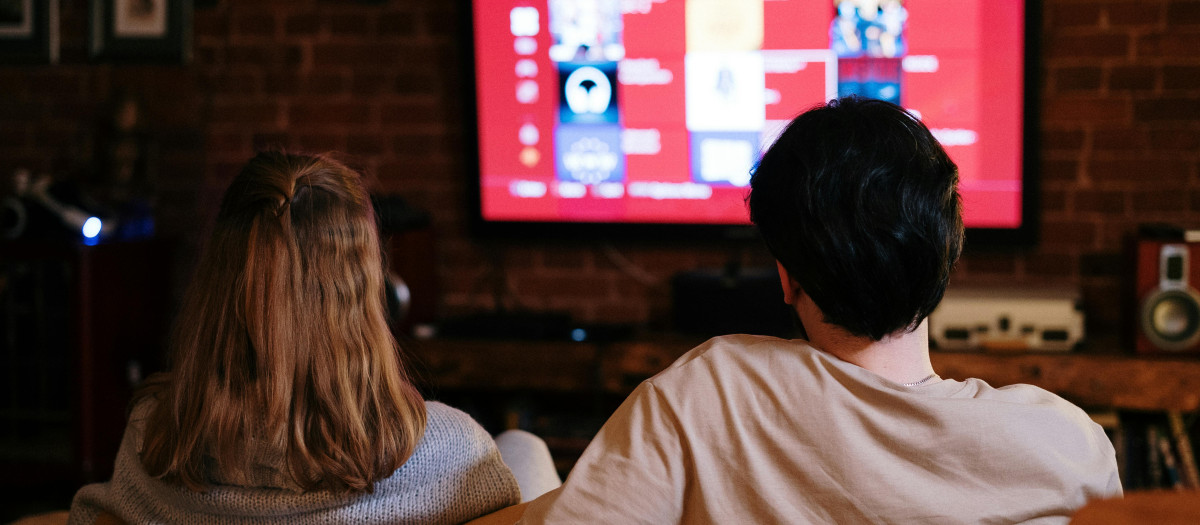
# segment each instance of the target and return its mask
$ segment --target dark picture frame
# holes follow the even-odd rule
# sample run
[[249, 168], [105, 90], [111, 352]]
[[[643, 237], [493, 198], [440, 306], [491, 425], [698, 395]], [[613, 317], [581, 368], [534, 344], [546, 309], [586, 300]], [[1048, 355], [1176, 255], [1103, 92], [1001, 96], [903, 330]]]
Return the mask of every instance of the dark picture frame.
[[52, 64], [57, 62], [59, 50], [59, 31], [58, 10], [59, 0], [0, 0], [0, 64]]
[[187, 63], [191, 59], [192, 13], [192, 0], [89, 0], [89, 50], [93, 59], [102, 61], [125, 62], [140, 62]]

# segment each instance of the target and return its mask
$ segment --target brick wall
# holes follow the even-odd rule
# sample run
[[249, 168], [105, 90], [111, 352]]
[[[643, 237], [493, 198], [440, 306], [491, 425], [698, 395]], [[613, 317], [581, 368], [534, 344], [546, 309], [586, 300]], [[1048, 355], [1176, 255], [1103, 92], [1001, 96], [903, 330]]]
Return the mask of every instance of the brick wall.
[[[663, 324], [667, 319], [669, 277], [681, 269], [721, 265], [732, 256], [754, 265], [770, 263], [760, 247], [697, 243], [553, 243], [537, 241], [483, 242], [468, 237], [460, 144], [466, 131], [460, 124], [463, 75], [457, 63], [461, 47], [455, 1], [200, 0], [196, 6], [194, 60], [187, 66], [89, 64], [86, 48], [87, 0], [62, 0], [62, 58], [56, 66], [0, 66], [0, 176], [20, 167], [73, 177], [88, 172], [95, 123], [104, 117], [109, 99], [127, 91], [142, 97], [158, 151], [159, 229], [192, 240], [196, 226], [211, 217], [219, 192], [256, 147], [341, 151], [351, 164], [367, 172], [378, 191], [400, 194], [433, 213], [440, 284], [439, 311], [445, 316], [491, 306], [498, 295], [510, 306], [569, 311], [581, 320]], [[969, 253], [959, 268], [956, 282], [999, 279], [1024, 282], [1065, 281], [1081, 284], [1093, 330], [1118, 325], [1122, 308], [1120, 290], [1131, 271], [1124, 264], [1123, 241], [1139, 222], [1162, 220], [1200, 226], [1200, 0], [1044, 0], [1042, 244], [1027, 253]]]

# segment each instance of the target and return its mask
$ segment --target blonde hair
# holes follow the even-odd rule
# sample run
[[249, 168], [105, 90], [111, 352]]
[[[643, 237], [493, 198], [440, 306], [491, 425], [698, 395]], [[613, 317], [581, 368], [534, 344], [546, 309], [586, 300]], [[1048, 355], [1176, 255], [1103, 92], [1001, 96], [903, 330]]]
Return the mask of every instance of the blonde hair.
[[426, 422], [425, 403], [406, 375], [397, 344], [388, 327], [383, 292], [384, 269], [373, 209], [358, 173], [329, 157], [267, 152], [252, 158], [225, 193], [211, 238], [184, 301], [173, 333], [171, 370], [148, 381], [135, 402], [150, 397], [156, 402], [147, 420], [141, 461], [149, 475], [202, 491], [210, 482], [213, 468], [225, 478], [249, 479], [255, 465], [247, 443], [264, 444], [282, 454], [281, 474], [304, 491], [370, 492], [374, 482], [389, 476], [409, 458], [423, 434]]

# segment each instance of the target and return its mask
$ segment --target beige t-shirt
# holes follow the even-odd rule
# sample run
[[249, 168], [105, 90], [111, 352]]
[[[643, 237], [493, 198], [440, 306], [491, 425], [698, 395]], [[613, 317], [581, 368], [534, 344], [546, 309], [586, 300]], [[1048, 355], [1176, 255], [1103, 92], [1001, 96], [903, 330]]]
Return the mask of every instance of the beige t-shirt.
[[943, 380], [908, 388], [812, 348], [805, 341], [737, 335], [715, 338], [689, 352], [664, 371], [640, 385], [605, 424], [572, 471], [563, 487], [529, 504], [521, 523], [1065, 523], [1071, 513], [1090, 499], [1121, 495], [1114, 450], [1104, 432], [1083, 411], [1050, 392], [1026, 384], [995, 389], [979, 379]]

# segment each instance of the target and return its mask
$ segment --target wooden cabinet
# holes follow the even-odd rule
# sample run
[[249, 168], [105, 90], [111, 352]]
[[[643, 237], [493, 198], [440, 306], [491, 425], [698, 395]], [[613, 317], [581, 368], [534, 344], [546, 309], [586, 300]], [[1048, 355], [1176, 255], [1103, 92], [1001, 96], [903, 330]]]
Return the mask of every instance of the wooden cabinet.
[[[613, 394], [624, 394], [702, 341], [680, 336], [664, 336], [609, 343], [584, 343], [532, 341], [460, 340], [437, 339], [411, 342], [404, 347], [416, 357], [429, 382], [442, 389], [539, 390], [565, 392], [594, 389]], [[958, 379], [977, 376], [996, 387], [1021, 382], [1040, 386], [1082, 406], [1117, 409], [1194, 411], [1200, 408], [1200, 357], [1143, 357], [1121, 352], [1118, 343], [1099, 343], [1071, 353], [1024, 353], [954, 352], [932, 351], [933, 366], [943, 377]]]
[[0, 471], [7, 473], [0, 487], [55, 482], [81, 483], [108, 479], [122, 433], [133, 383], [160, 365], [170, 314], [171, 245], [163, 240], [85, 246], [72, 243], [0, 243]]

